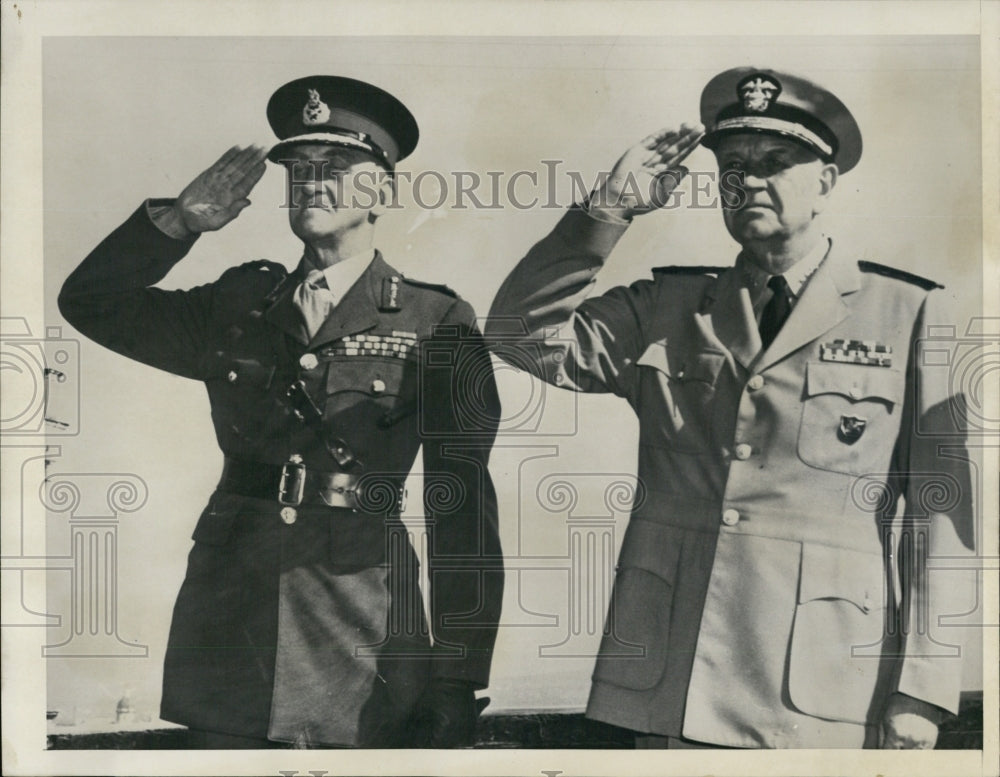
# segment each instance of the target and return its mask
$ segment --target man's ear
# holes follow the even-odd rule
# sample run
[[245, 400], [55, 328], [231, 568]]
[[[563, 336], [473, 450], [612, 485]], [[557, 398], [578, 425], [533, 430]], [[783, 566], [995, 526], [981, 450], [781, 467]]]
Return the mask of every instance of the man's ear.
[[376, 187], [377, 201], [370, 211], [370, 220], [373, 221], [385, 213], [394, 201], [395, 197], [395, 179], [391, 172], [380, 170], [378, 174], [378, 182]]
[[832, 192], [836, 185], [839, 175], [839, 171], [836, 165], [832, 163], [828, 163], [823, 165], [820, 170], [818, 182], [819, 184], [819, 192], [814, 207], [814, 215], [818, 214], [824, 210]]

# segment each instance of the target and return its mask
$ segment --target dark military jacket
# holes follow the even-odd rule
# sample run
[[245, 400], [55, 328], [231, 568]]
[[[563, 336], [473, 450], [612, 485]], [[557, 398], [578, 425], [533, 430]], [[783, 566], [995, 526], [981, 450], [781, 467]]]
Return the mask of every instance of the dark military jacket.
[[[446, 288], [406, 280], [377, 255], [310, 341], [291, 298], [302, 274], [263, 260], [232, 268], [214, 282], [185, 291], [152, 289], [195, 242], [172, 239], [156, 228], [143, 206], [98, 246], [68, 278], [58, 299], [63, 316], [87, 337], [130, 358], [206, 384], [218, 443], [229, 462], [274, 470], [296, 456], [307, 469], [353, 476], [359, 501], [351, 507], [306, 503], [291, 508], [278, 502], [277, 484], [266, 479], [216, 491], [196, 524], [186, 577], [176, 602], [166, 657], [161, 715], [165, 719], [206, 730], [299, 743], [378, 746], [397, 743], [429, 677], [459, 678], [481, 689], [487, 682], [503, 587], [495, 493], [486, 464], [500, 413], [491, 364], [469, 305]], [[422, 445], [426, 537], [413, 537], [399, 520], [402, 486]], [[426, 622], [419, 583], [420, 566], [415, 544], [428, 565], [431, 629]]]
[[957, 707], [962, 665], [941, 619], [974, 607], [973, 574], [934, 566], [973, 555], [973, 480], [961, 426], [961, 400], [953, 395], [941, 349], [949, 343], [926, 339], [947, 324], [934, 283], [861, 260], [833, 245], [768, 349], [762, 348], [743, 256], [732, 269], [675, 268], [587, 299], [592, 281], [626, 227], [600, 222], [574, 210], [517, 265], [496, 296], [485, 335], [503, 353], [538, 354], [531, 367], [538, 377], [570, 390], [614, 393], [629, 401], [639, 419], [638, 476], [642, 485], [623, 542], [609, 615], [593, 678], [588, 716], [633, 729], [733, 747], [860, 747], [872, 741], [889, 695], [897, 691], [953, 712]]

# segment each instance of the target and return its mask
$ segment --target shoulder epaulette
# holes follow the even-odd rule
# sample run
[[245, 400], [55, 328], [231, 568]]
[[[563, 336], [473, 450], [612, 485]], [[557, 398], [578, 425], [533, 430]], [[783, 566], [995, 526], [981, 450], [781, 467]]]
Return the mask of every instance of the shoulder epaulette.
[[718, 275], [730, 268], [723, 266], [689, 266], [681, 265], [679, 266], [665, 266], [652, 268], [653, 274], [679, 274]]
[[914, 284], [928, 291], [938, 288], [943, 289], [943, 285], [931, 280], [915, 274], [892, 267], [864, 260], [860, 260], [858, 263], [859, 268], [864, 272], [871, 272], [888, 277]]
[[287, 269], [283, 264], [263, 259], [246, 262], [241, 267], [248, 269], [255, 269], [262, 272], [269, 272], [274, 273], [281, 278], [285, 277], [288, 273]]
[[282, 264], [267, 260], [261, 259], [243, 263], [243, 264], [231, 267], [223, 274], [230, 277], [239, 275], [256, 274], [270, 276], [276, 282], [280, 282], [289, 274], [287, 268]]
[[427, 282], [416, 280], [405, 276], [401, 276], [402, 280], [406, 283], [413, 286], [424, 288], [440, 292], [449, 296], [457, 298], [459, 296], [456, 292], [446, 285]]

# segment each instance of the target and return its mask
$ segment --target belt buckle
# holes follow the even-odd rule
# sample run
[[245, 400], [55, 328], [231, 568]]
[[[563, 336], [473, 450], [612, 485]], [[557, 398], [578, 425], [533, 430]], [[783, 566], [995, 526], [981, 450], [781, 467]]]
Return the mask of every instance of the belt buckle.
[[290, 506], [298, 506], [302, 501], [304, 495], [306, 476], [306, 468], [300, 455], [293, 455], [282, 467], [281, 476], [278, 489], [278, 502], [283, 505]]

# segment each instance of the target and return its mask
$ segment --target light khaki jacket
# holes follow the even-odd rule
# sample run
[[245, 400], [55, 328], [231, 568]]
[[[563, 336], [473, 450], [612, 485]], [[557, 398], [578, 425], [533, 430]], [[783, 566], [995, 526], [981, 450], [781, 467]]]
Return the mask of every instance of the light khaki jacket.
[[[808, 284], [772, 346], [762, 353], [742, 256], [735, 267], [715, 275], [667, 268], [648, 279], [587, 299], [594, 278], [626, 227], [600, 222], [575, 209], [517, 265], [495, 298], [485, 335], [501, 357], [515, 348], [542, 380], [576, 391], [613, 392], [628, 400], [639, 417], [638, 494], [620, 555], [616, 581], [588, 706], [588, 716], [621, 726], [734, 747], [870, 747], [887, 698], [895, 690], [955, 712], [960, 689], [960, 658], [937, 618], [974, 607], [967, 573], [933, 569], [970, 554], [974, 541], [970, 467], [958, 425], [962, 405], [948, 392], [948, 367], [924, 354], [943, 347], [921, 341], [937, 318], [935, 284], [831, 250]], [[870, 341], [891, 347], [890, 367], [825, 360], [820, 347], [836, 340]], [[840, 429], [860, 418], [865, 428], [853, 443]]]

